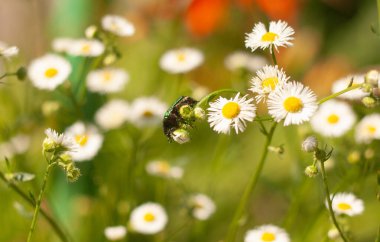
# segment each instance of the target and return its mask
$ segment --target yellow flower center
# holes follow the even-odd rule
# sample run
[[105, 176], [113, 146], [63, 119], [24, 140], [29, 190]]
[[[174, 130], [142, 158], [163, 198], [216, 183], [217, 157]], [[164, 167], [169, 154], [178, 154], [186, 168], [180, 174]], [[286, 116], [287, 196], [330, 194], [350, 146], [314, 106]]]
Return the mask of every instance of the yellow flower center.
[[112, 79], [112, 75], [111, 72], [107, 71], [103, 73], [103, 80], [104, 82], [108, 82]]
[[164, 173], [168, 173], [170, 168], [170, 165], [166, 162], [160, 162], [157, 164], [157, 168], [159, 172]]
[[270, 90], [274, 90], [276, 86], [278, 83], [278, 78], [276, 77], [269, 77], [265, 79], [262, 82], [262, 86], [263, 88], [267, 88], [268, 87], [272, 89]]
[[151, 213], [149, 212], [144, 215], [144, 220], [147, 222], [151, 222], [155, 220], [155, 216]]
[[345, 210], [350, 210], [352, 208], [351, 205], [343, 202], [341, 203], [339, 203], [338, 206], [339, 209], [342, 210], [347, 211]]
[[303, 107], [303, 105], [302, 100], [296, 97], [292, 96], [291, 96], [286, 99], [285, 100], [283, 104], [285, 110], [291, 113], [295, 113], [300, 111]]
[[261, 237], [261, 240], [264, 241], [273, 241], [277, 238], [276, 237], [273, 233], [268, 232], [264, 232]]
[[58, 70], [54, 68], [50, 68], [45, 71], [45, 75], [47, 78], [51, 78], [55, 77], [58, 73]]
[[376, 131], [376, 127], [372, 125], [368, 125], [367, 128], [368, 132], [373, 135], [373, 133], [374, 135]]
[[225, 118], [229, 119], [232, 119], [238, 116], [240, 112], [240, 105], [235, 102], [229, 102], [223, 106], [222, 110], [222, 114]]
[[177, 60], [180, 62], [184, 62], [186, 59], [186, 55], [184, 53], [180, 52], [178, 53], [177, 54]]
[[270, 32], [265, 33], [262, 37], [261, 40], [267, 42], [273, 42], [279, 37], [276, 33]]
[[86, 144], [88, 141], [88, 136], [86, 135], [76, 135], [75, 138], [76, 143], [80, 145], [81, 146], [87, 145]]
[[145, 110], [142, 115], [142, 116], [146, 118], [150, 118], [154, 116], [153, 112], [149, 110]]
[[337, 114], [332, 114], [330, 115], [329, 115], [327, 119], [328, 123], [332, 124], [336, 124], [339, 120], [340, 119], [339, 116], [335, 115]]
[[83, 44], [82, 48], [81, 49], [83, 53], [89, 53], [91, 49], [91, 46], [88, 44]]

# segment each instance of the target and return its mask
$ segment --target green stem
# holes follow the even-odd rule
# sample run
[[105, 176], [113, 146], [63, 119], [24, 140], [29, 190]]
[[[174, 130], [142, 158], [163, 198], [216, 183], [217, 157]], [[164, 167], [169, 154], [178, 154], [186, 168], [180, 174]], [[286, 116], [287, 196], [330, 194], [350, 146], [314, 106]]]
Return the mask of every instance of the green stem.
[[45, 172], [45, 176], [44, 177], [43, 182], [38, 199], [36, 203], [36, 204], [33, 217], [32, 219], [32, 223], [30, 228], [28, 237], [27, 242], [31, 242], [32, 236], [33, 233], [36, 225], [37, 219], [40, 209], [42, 198], [45, 191], [47, 182], [52, 166], [53, 165], [49, 165], [46, 170]]
[[17, 75], [17, 73], [4, 73], [4, 74], [0, 76], [0, 80], [8, 76]]
[[375, 242], [380, 242], [380, 225], [378, 229], [377, 238], [376, 237]]
[[345, 93], [358, 88], [362, 86], [359, 84], [354, 84], [350, 86], [343, 90], [336, 93], [330, 95], [318, 101], [318, 105], [319, 105], [329, 100], [339, 96]]
[[322, 174], [323, 182], [326, 195], [327, 202], [328, 204], [328, 208], [330, 215], [331, 218], [335, 226], [344, 242], [348, 242], [348, 240], [345, 236], [338, 223], [335, 217], [334, 211], [333, 211], [332, 207], [332, 203], [331, 199], [328, 185], [327, 180], [327, 178], [323, 161], [320, 161], [320, 163]]
[[277, 65], [277, 60], [275, 54], [275, 49], [273, 48], [273, 44], [271, 47], [271, 52], [272, 58], [274, 65]]
[[206, 105], [217, 96], [221, 94], [222, 93], [238, 93], [238, 91], [231, 89], [222, 89], [218, 90], [209, 94], [201, 99], [197, 104], [196, 107], [206, 108]]
[[[47, 221], [51, 226], [59, 238], [64, 242], [68, 242], [69, 240], [66, 236], [65, 234], [58, 224], [53, 218], [49, 216], [47, 212], [46, 213], [43, 209], [39, 209], [41, 214]], [[33, 200], [26, 194], [16, 185], [12, 183], [7, 180], [2, 172], [0, 172], [0, 179], [4, 181], [8, 186], [22, 198], [30, 205], [34, 207], [36, 204], [34, 200]]]
[[239, 225], [239, 221], [244, 213], [246, 209], [249, 199], [252, 193], [256, 186], [258, 179], [260, 176], [264, 166], [265, 161], [267, 157], [268, 151], [268, 147], [270, 146], [274, 132], [278, 123], [274, 122], [266, 138], [266, 142], [264, 148], [261, 158], [256, 168], [254, 173], [246, 187], [243, 195], [240, 200], [239, 204], [236, 210], [232, 221], [229, 227], [228, 233], [225, 242], [231, 242], [235, 241], [235, 240]]
[[377, 28], [378, 28], [377, 32], [378, 36], [380, 32], [380, 0], [377, 0], [377, 10], [378, 20], [378, 24]]

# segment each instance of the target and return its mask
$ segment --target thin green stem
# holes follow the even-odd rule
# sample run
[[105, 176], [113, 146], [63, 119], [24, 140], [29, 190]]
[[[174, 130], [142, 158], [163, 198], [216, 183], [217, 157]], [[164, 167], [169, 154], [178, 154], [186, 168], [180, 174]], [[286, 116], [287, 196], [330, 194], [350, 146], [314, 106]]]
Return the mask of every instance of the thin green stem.
[[273, 44], [271, 47], [271, 54], [274, 65], [277, 65], [277, 60], [275, 54], [275, 49], [273, 48]]
[[28, 237], [27, 242], [31, 242], [33, 232], [34, 232], [38, 216], [40, 209], [42, 198], [45, 191], [48, 178], [52, 167], [53, 167], [52, 164], [50, 165], [48, 165], [47, 169], [46, 169], [42, 185], [38, 199], [36, 203], [36, 204], [33, 217], [32, 219], [32, 223], [30, 228]]
[[0, 76], [0, 80], [8, 76], [17, 75], [17, 73], [4, 73], [4, 74]]
[[327, 176], [325, 171], [324, 162], [322, 161], [320, 161], [321, 170], [322, 174], [323, 182], [326, 195], [327, 202], [328, 204], [328, 208], [330, 215], [331, 218], [335, 226], [344, 242], [348, 242], [349, 241], [345, 236], [338, 223], [335, 216], [334, 212], [332, 208], [332, 203], [330, 195], [330, 193], [327, 181]]
[[[60, 227], [57, 222], [42, 209], [39, 210], [41, 214], [47, 221], [51, 226], [59, 238], [64, 242], [68, 242], [69, 240], [65, 234], [65, 233]], [[15, 192], [30, 205], [34, 207], [36, 204], [34, 200], [33, 200], [26, 194], [16, 185], [14, 183], [10, 182], [6, 179], [4, 174], [0, 171], [0, 179], [2, 180]]]
[[207, 104], [217, 96], [223, 93], [238, 93], [238, 91], [231, 89], [222, 89], [218, 90], [209, 94], [201, 99], [197, 104], [196, 107], [198, 107], [205, 108]]
[[336, 93], [330, 95], [318, 101], [318, 105], [319, 105], [329, 100], [339, 96], [345, 93], [358, 88], [362, 86], [359, 84], [354, 84], [350, 86], [343, 90]]
[[242, 197], [241, 198], [238, 206], [236, 210], [232, 221], [229, 227], [228, 233], [225, 242], [231, 242], [235, 241], [236, 236], [239, 226], [239, 222], [245, 211], [250, 197], [252, 193], [255, 188], [264, 166], [264, 164], [268, 154], [268, 147], [270, 146], [277, 124], [278, 123], [274, 122], [267, 136], [266, 135], [266, 140], [261, 158], [256, 168], [254, 173], [246, 187]]
[[377, 33], [379, 36], [380, 30], [380, 0], [377, 0], [377, 12], [378, 20]]

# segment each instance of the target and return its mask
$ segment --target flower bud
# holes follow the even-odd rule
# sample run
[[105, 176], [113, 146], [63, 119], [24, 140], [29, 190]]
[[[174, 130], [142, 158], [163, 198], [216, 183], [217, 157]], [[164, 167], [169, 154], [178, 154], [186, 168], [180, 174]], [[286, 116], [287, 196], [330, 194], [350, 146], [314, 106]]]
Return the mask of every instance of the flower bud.
[[367, 93], [371, 93], [373, 89], [373, 86], [367, 83], [363, 83], [361, 86], [361, 90]]
[[74, 163], [71, 163], [67, 164], [67, 165], [65, 169], [66, 171], [66, 176], [69, 181], [70, 182], [74, 182], [78, 180], [78, 179], [81, 175], [80, 171], [76, 166], [75, 168]]
[[201, 120], [205, 120], [206, 116], [206, 114], [204, 110], [205, 109], [199, 108], [201, 107], [196, 107], [194, 110], [194, 114], [195, 118]]
[[63, 153], [59, 156], [61, 161], [66, 164], [68, 164], [73, 162], [72, 157], [69, 153], [65, 152], [66, 153]]
[[304, 172], [305, 172], [306, 175], [311, 178], [315, 177], [318, 173], [318, 170], [316, 166], [314, 165], [309, 165], [311, 166], [307, 166]]
[[306, 152], [313, 152], [317, 150], [318, 148], [318, 141], [316, 137], [314, 136], [309, 136], [303, 141], [302, 146], [302, 150]]
[[189, 105], [184, 105], [180, 107], [179, 112], [182, 118], [187, 119], [191, 119], [193, 116], [193, 108]]
[[43, 147], [43, 151], [44, 153], [47, 152], [53, 152], [56, 148], [56, 142], [52, 139], [48, 137], [46, 137], [43, 142], [42, 147]]
[[348, 162], [352, 164], [357, 163], [360, 159], [361, 155], [359, 151], [355, 150], [353, 151], [352, 151], [348, 154], [347, 159]]
[[364, 97], [362, 100], [362, 102], [366, 107], [371, 108], [372, 108], [376, 106], [376, 100], [374, 98], [370, 97]]
[[171, 135], [172, 139], [176, 142], [180, 144], [186, 143], [190, 141], [190, 136], [188, 131], [184, 129], [176, 129]]
[[367, 72], [365, 76], [365, 82], [371, 85], [371, 86], [376, 87], [378, 86], [379, 76], [379, 72], [376, 70], [370, 70], [372, 71]]
[[26, 78], [27, 74], [27, 71], [25, 67], [21, 67], [17, 70], [16, 75], [18, 80], [22, 81]]
[[97, 26], [93, 25], [90, 26], [85, 29], [85, 34], [86, 38], [91, 39], [95, 37], [98, 31], [98, 30]]
[[285, 150], [284, 149], [283, 145], [279, 145], [281, 146], [269, 146], [268, 149], [270, 151], [278, 154], [281, 155], [283, 154]]
[[103, 60], [103, 64], [106, 66], [108, 66], [114, 63], [118, 58], [116, 54], [112, 53], [107, 55], [106, 55], [104, 59]]

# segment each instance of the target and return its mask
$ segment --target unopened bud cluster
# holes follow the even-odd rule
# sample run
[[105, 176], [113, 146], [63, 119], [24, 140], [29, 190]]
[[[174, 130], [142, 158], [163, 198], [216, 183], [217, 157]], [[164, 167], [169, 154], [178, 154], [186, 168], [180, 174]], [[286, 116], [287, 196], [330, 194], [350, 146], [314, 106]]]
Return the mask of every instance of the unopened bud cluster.
[[367, 72], [365, 76], [365, 83], [362, 84], [362, 90], [365, 92], [369, 93], [369, 95], [365, 97], [361, 100], [364, 106], [371, 108], [377, 106], [379, 97], [380, 97], [380, 73], [376, 70], [372, 70], [368, 72]]

